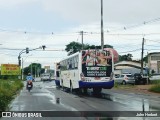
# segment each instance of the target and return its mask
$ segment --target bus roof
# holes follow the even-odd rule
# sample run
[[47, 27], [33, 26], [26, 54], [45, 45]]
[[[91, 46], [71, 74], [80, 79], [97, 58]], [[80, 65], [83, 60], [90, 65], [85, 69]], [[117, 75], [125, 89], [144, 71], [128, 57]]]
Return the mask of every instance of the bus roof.
[[63, 58], [62, 60], [59, 61], [63, 61], [70, 58], [75, 56], [79, 54], [80, 53], [82, 52], [80, 51], [78, 52], [77, 52], [71, 55], [66, 57], [67, 58]]

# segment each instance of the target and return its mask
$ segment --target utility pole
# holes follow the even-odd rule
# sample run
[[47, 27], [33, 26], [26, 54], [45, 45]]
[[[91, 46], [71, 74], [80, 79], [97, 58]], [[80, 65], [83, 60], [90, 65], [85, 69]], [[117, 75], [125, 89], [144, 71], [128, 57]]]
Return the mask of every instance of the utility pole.
[[83, 33], [85, 32], [81, 31], [80, 34], [81, 32], [82, 40], [82, 51], [84, 49], [83, 38]]
[[24, 77], [24, 74], [23, 63], [24, 62], [23, 59], [22, 57], [22, 81]]
[[37, 74], [36, 69], [36, 65], [35, 68], [35, 79], [36, 77], [36, 72]]
[[32, 62], [31, 64], [31, 76], [32, 74]]
[[143, 76], [143, 59], [144, 47], [144, 37], [142, 40], [142, 46], [141, 59], [141, 72]]
[[103, 26], [103, 0], [101, 0], [101, 47], [102, 51], [104, 47], [104, 39]]

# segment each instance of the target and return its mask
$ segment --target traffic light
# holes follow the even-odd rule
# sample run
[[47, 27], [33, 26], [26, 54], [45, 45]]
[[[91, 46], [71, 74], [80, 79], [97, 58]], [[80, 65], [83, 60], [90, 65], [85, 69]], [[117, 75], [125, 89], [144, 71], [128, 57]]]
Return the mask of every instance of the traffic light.
[[29, 48], [27, 46], [26, 48], [26, 54], [30, 53], [29, 52]]

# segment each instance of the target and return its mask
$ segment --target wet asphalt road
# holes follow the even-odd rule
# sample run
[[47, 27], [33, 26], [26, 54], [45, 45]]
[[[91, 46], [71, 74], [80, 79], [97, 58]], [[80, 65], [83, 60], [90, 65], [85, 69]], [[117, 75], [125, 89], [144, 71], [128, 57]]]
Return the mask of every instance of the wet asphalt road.
[[[102, 95], [101, 98], [97, 98], [89, 95], [83, 96], [81, 96], [69, 93], [56, 88], [56, 87], [53, 80], [52, 82], [34, 82], [34, 87], [30, 94], [28, 91], [26, 91], [25, 87], [10, 105], [11, 111], [32, 111], [30, 112], [36, 111], [123, 111], [121, 112], [128, 111], [160, 111], [160, 100], [157, 98], [149, 97], [137, 96], [134, 94], [118, 93], [110, 91], [105, 90], [102, 92], [106, 93]], [[0, 120], [13, 120], [24, 119], [51, 120], [55, 119], [56, 120], [61, 120], [65, 118], [65, 120], [100, 120], [98, 119], [107, 120], [129, 120], [127, 119], [134, 120], [159, 120], [160, 118], [154, 117], [134, 117], [130, 118], [126, 117], [105, 118], [91, 117], [55, 117], [29, 118], [20, 118], [14, 117], [16, 118], [1, 118]], [[57, 103], [56, 99], [59, 99], [59, 103]], [[66, 113], [62, 112], [61, 114], [65, 114]], [[51, 112], [52, 115], [55, 112]], [[84, 115], [79, 115], [82, 116]]]

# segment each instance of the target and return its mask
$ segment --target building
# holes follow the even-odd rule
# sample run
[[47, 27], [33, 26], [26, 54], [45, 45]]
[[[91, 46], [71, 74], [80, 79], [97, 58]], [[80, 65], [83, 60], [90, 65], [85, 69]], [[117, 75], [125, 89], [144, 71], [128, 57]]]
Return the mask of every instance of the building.
[[[142, 72], [141, 71], [141, 63], [140, 62], [128, 61], [123, 61], [116, 63], [114, 66], [114, 74], [118, 74], [129, 73], [133, 74]], [[146, 72], [144, 67], [143, 69], [143, 73], [145, 73]]]
[[150, 72], [151, 74], [153, 70], [155, 74], [156, 73], [160, 73], [160, 52], [151, 52], [153, 53], [149, 53], [148, 56], [148, 66], [150, 70]]

